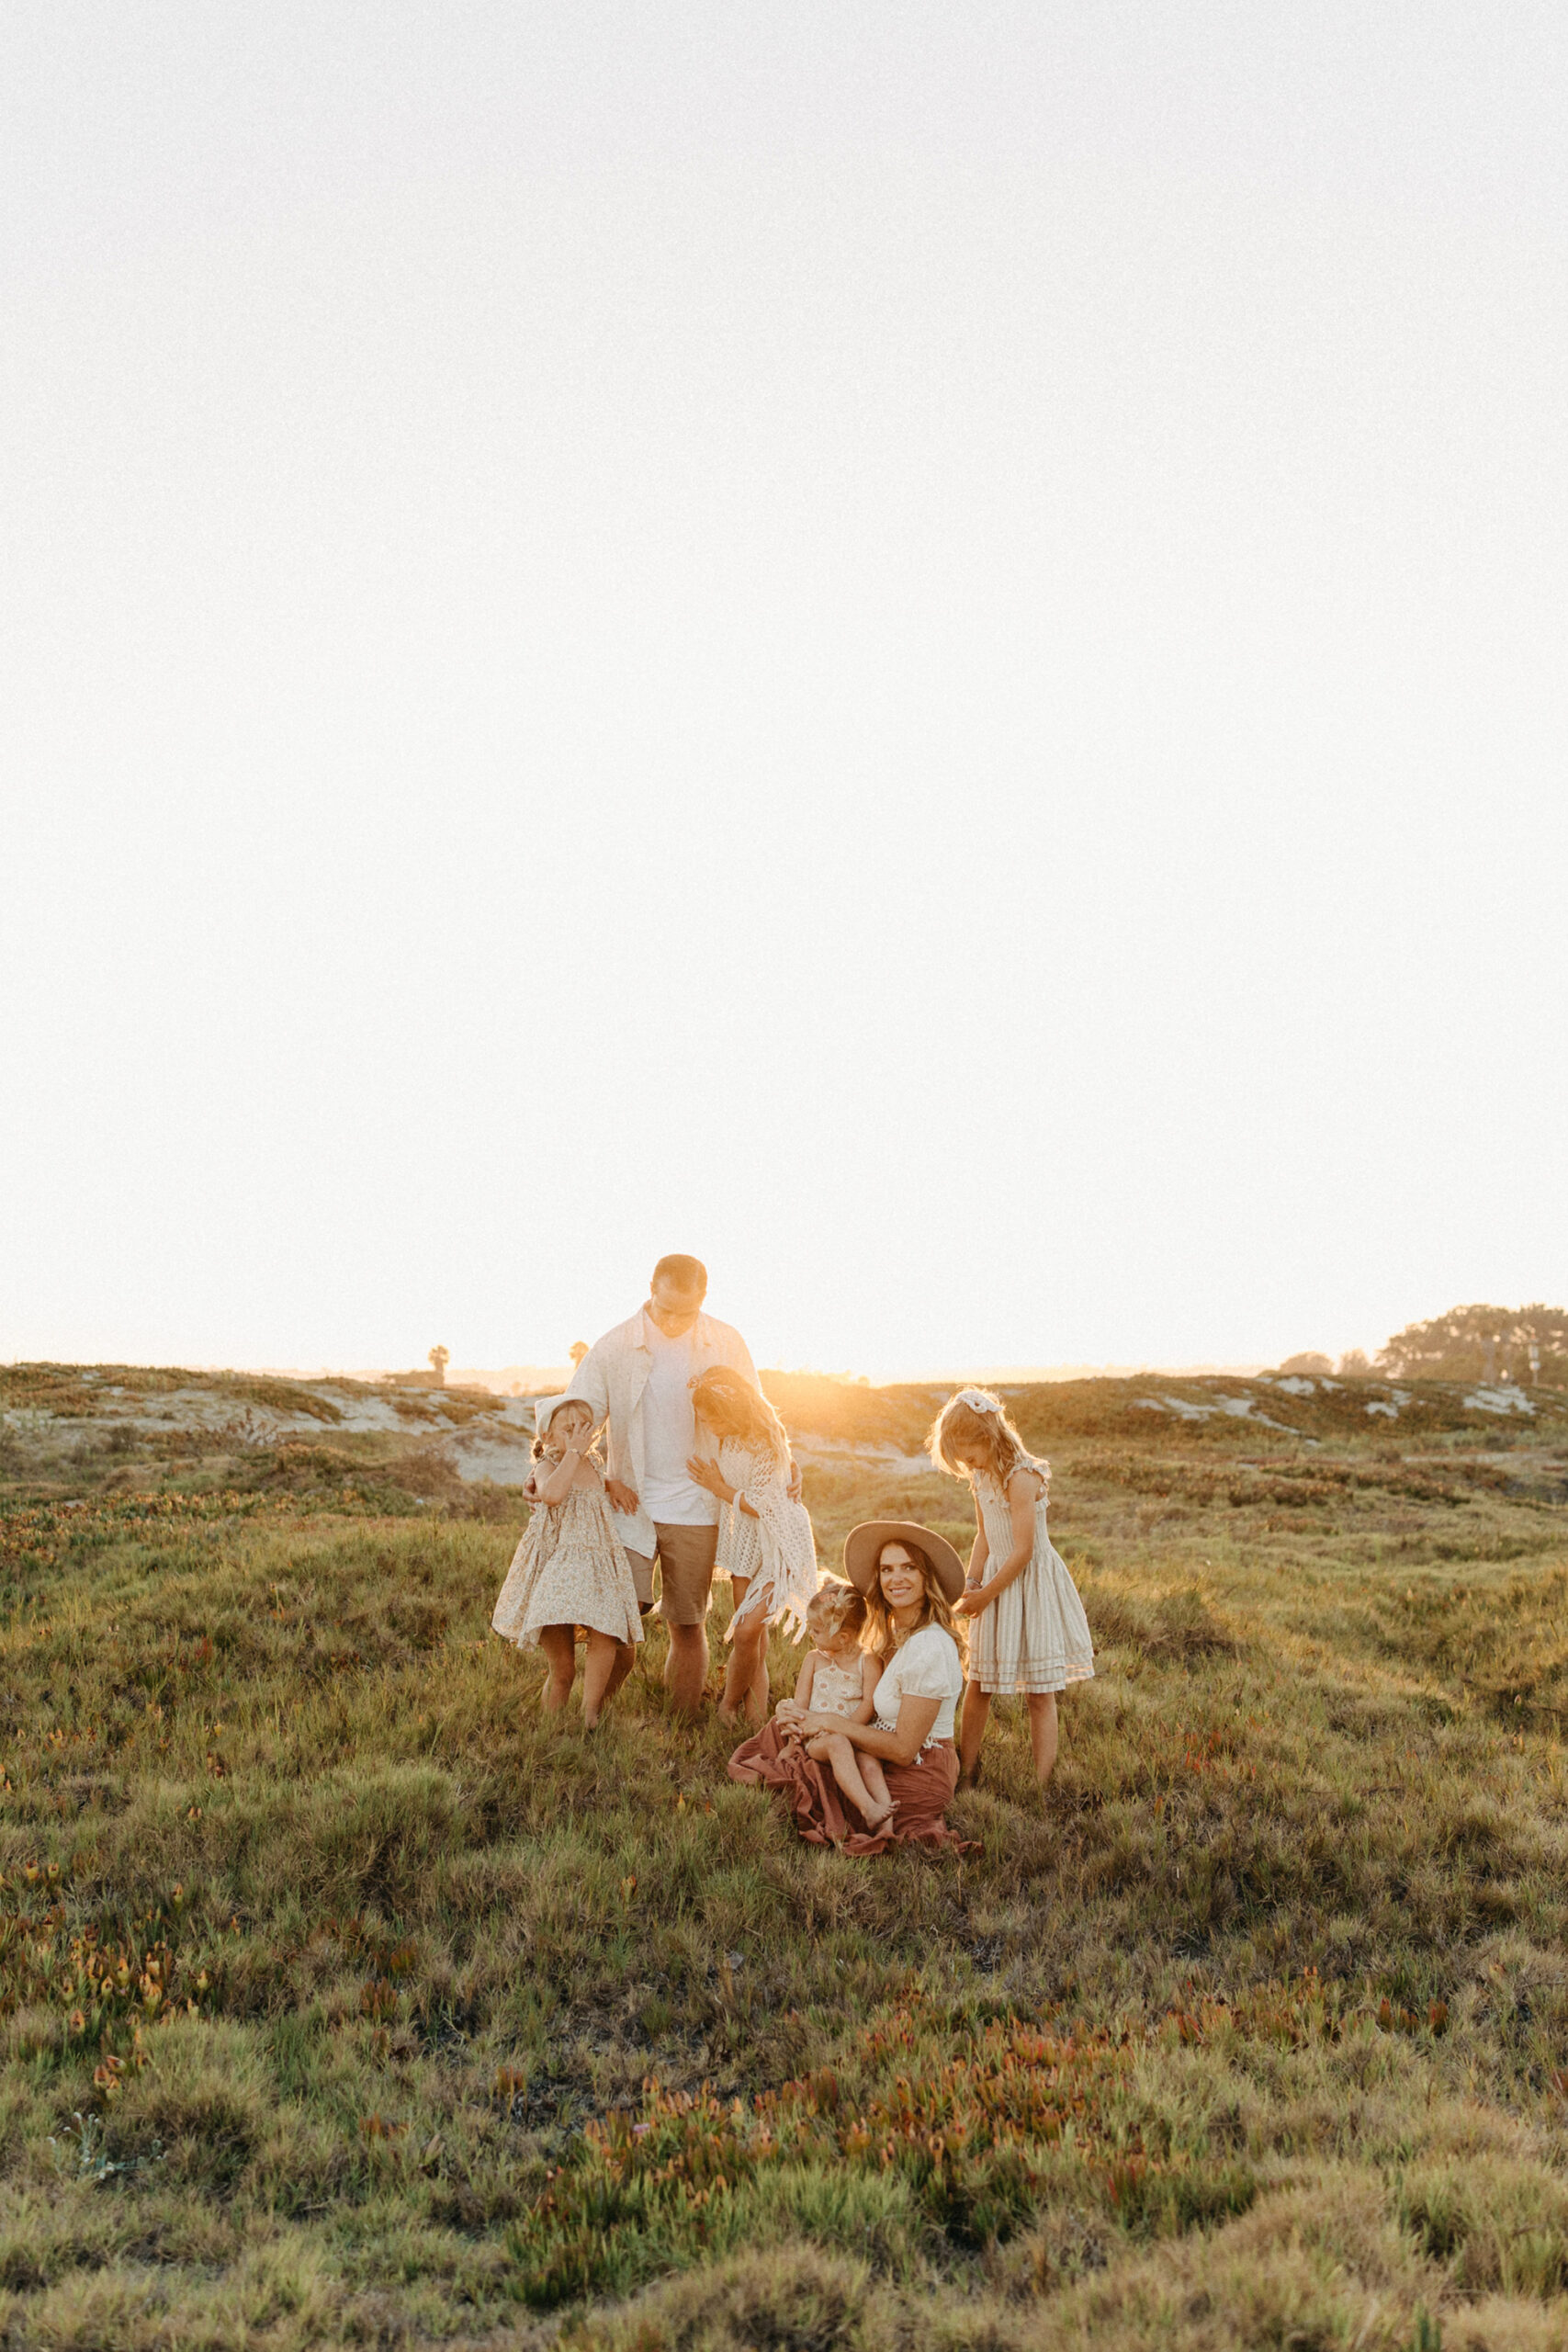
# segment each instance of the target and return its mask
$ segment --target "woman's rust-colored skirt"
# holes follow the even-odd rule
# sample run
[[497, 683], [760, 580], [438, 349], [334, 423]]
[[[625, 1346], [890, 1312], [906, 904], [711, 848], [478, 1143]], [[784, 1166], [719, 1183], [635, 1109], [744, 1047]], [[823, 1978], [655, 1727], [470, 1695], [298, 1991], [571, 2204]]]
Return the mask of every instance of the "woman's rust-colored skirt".
[[802, 1742], [783, 1739], [772, 1720], [759, 1733], [740, 1745], [728, 1761], [728, 1775], [739, 1783], [763, 1785], [785, 1799], [801, 1838], [810, 1843], [840, 1845], [844, 1852], [858, 1856], [878, 1855], [895, 1845], [920, 1843], [971, 1851], [975, 1841], [963, 1841], [948, 1827], [943, 1815], [956, 1786], [959, 1760], [952, 1741], [930, 1742], [915, 1762], [903, 1766], [883, 1759], [883, 1771], [896, 1809], [889, 1822], [875, 1832], [866, 1829], [857, 1812], [849, 1807], [829, 1767], [807, 1757]]

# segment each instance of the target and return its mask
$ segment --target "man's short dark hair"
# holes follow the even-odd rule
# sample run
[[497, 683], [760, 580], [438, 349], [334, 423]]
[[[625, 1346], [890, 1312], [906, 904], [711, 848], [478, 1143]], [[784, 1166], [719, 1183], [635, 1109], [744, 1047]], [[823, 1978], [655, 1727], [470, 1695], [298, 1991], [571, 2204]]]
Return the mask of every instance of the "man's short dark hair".
[[653, 1270], [652, 1283], [657, 1285], [662, 1279], [683, 1294], [705, 1296], [708, 1278], [705, 1267], [701, 1261], [685, 1253], [662, 1256]]

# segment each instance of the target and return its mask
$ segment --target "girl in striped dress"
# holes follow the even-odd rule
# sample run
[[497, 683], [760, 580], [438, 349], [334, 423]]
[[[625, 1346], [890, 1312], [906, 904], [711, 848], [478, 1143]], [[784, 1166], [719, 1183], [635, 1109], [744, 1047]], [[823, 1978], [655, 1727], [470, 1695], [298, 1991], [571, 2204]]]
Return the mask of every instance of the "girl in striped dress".
[[1081, 1599], [1047, 1532], [1048, 1464], [1029, 1454], [997, 1396], [970, 1386], [950, 1398], [933, 1426], [927, 1444], [937, 1468], [970, 1482], [976, 1510], [977, 1530], [958, 1612], [975, 1619], [959, 1740], [960, 1786], [975, 1786], [980, 1778], [979, 1751], [994, 1694], [1021, 1692], [1027, 1701], [1034, 1767], [1043, 1787], [1057, 1759], [1057, 1692], [1093, 1675], [1093, 1646]]
[[[818, 1589], [818, 1574], [811, 1521], [803, 1504], [789, 1496], [790, 1456], [787, 1437], [770, 1402], [740, 1375], [718, 1365], [694, 1379], [691, 1395], [699, 1428], [717, 1444], [716, 1460], [698, 1453], [688, 1462], [689, 1474], [747, 1527], [747, 1550], [728, 1555], [737, 1604], [727, 1634], [730, 1651], [719, 1711], [722, 1720], [733, 1724], [743, 1707], [752, 1724], [761, 1724], [768, 1714], [767, 1632], [781, 1618], [796, 1639], [803, 1629], [806, 1610]], [[742, 1588], [736, 1563], [744, 1557], [750, 1570]], [[750, 1526], [755, 1523], [757, 1551], [750, 1551]]]

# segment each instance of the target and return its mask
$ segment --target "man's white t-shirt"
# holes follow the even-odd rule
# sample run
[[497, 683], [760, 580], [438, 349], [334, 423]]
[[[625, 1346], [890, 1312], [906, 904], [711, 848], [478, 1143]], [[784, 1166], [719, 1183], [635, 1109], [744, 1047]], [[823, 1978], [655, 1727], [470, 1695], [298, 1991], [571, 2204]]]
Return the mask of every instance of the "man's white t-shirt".
[[655, 1522], [686, 1526], [716, 1525], [719, 1515], [718, 1499], [693, 1481], [686, 1465], [698, 1442], [689, 1385], [694, 1367], [690, 1332], [674, 1339], [665, 1336], [645, 1314], [643, 1329], [653, 1361], [641, 1400], [644, 1445], [643, 1508]]

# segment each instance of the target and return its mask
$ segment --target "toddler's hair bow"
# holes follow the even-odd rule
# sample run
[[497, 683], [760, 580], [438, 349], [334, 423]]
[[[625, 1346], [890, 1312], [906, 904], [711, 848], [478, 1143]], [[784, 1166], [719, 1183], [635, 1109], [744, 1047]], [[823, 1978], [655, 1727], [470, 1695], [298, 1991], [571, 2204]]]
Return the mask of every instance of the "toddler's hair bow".
[[988, 1392], [976, 1387], [965, 1387], [957, 1392], [953, 1401], [962, 1403], [978, 1413], [1000, 1415], [1004, 1409], [999, 1399]]

